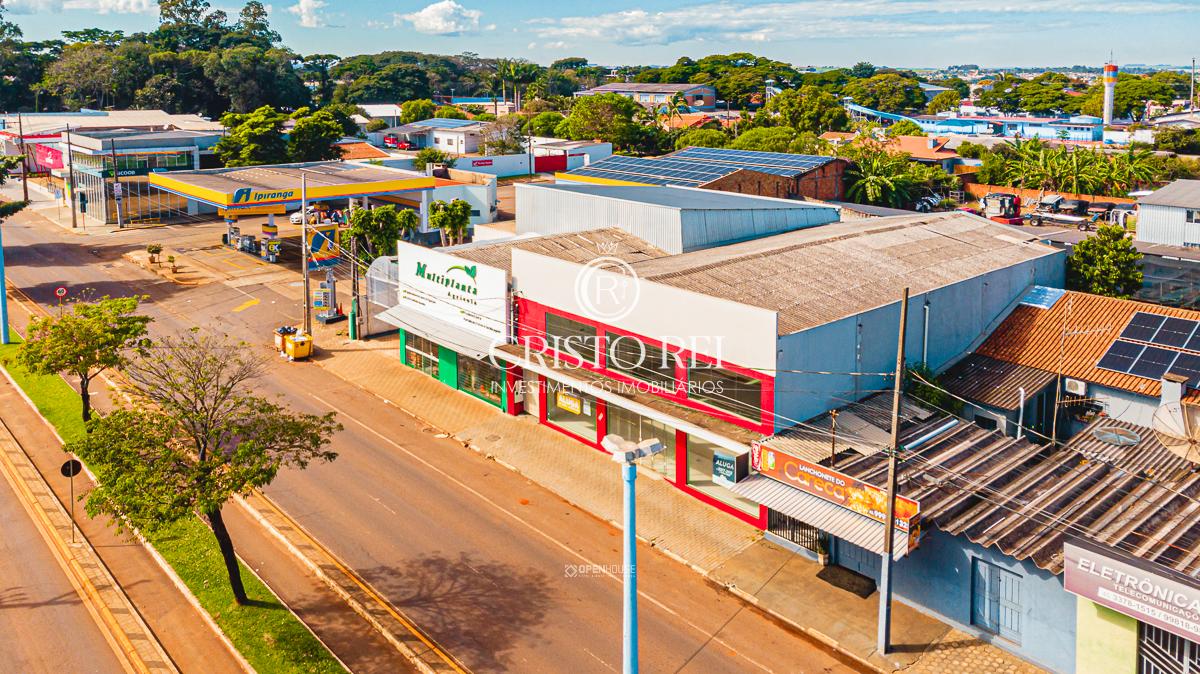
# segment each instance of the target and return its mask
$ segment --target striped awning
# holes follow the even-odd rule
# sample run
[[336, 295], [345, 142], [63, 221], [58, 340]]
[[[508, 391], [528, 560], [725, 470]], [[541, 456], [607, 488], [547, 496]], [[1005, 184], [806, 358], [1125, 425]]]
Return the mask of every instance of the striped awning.
[[[883, 546], [883, 524], [865, 516], [795, 488], [761, 475], [753, 475], [732, 485], [730, 489], [739, 495], [764, 505], [771, 509], [829, 533], [834, 536], [882, 556]], [[907, 554], [909, 537], [907, 533], [897, 528], [894, 533], [893, 558], [897, 560]]]

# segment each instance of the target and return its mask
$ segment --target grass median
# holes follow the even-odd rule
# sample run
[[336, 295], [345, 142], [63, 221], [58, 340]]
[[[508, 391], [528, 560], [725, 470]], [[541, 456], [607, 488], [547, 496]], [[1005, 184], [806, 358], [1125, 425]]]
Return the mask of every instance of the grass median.
[[[291, 611], [243, 564], [241, 570], [250, 604], [240, 606], [234, 601], [221, 555], [212, 532], [200, 518], [196, 517], [176, 524], [147, 538], [171, 566], [245, 659], [259, 672], [320, 674], [346, 671], [339, 662]], [[17, 345], [0, 345], [0, 361], [9, 374], [66, 441], [81, 437], [85, 432], [81, 416], [82, 403], [78, 395], [61, 377], [50, 375], [32, 375], [9, 360]], [[103, 466], [90, 466], [94, 471], [103, 474]]]

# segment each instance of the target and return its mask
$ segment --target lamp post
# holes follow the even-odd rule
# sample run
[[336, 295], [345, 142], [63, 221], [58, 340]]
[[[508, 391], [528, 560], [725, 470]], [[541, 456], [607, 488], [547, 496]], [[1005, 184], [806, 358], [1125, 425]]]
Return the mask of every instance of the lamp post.
[[636, 551], [636, 523], [635, 482], [637, 474], [635, 460], [663, 452], [664, 447], [660, 441], [653, 439], [635, 442], [611, 434], [605, 436], [601, 443], [603, 448], [611, 453], [613, 460], [621, 465], [624, 485], [624, 533], [623, 540], [624, 546], [622, 570], [624, 583], [623, 622], [623, 674], [638, 674]]

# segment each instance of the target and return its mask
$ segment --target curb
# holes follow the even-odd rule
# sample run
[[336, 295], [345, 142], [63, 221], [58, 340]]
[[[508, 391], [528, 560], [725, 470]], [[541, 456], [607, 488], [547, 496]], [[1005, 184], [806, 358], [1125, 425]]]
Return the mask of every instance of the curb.
[[147, 262], [143, 262], [135, 253], [128, 252], [122, 254], [122, 258], [164, 279], [181, 286], [192, 287], [203, 285], [204, 281], [184, 281], [160, 272], [161, 268], [153, 267]]

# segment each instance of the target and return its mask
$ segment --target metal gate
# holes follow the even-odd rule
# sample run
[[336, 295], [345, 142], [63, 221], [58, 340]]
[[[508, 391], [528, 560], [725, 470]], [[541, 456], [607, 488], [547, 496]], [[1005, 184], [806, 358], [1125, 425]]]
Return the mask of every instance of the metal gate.
[[555, 155], [537, 156], [534, 157], [534, 172], [541, 173], [560, 171], [565, 171], [567, 168], [568, 158], [566, 154], [553, 154]]
[[1021, 576], [981, 559], [973, 559], [972, 593], [972, 624], [1016, 642], [1021, 642], [1021, 616], [1023, 611], [1021, 596]]
[[396, 326], [387, 323], [376, 318], [378, 314], [395, 306], [398, 302], [399, 275], [397, 258], [384, 256], [373, 261], [363, 279], [363, 293], [361, 307], [364, 318], [362, 339], [376, 335], [396, 332]]
[[878, 581], [880, 570], [881, 560], [880, 556], [866, 549], [841, 539], [835, 539], [835, 564]]
[[767, 530], [773, 534], [814, 552], [818, 552], [823, 534], [821, 530], [784, 514], [768, 509], [767, 514]]
[[1200, 674], [1200, 644], [1196, 643], [1153, 626], [1139, 623], [1138, 674]]

